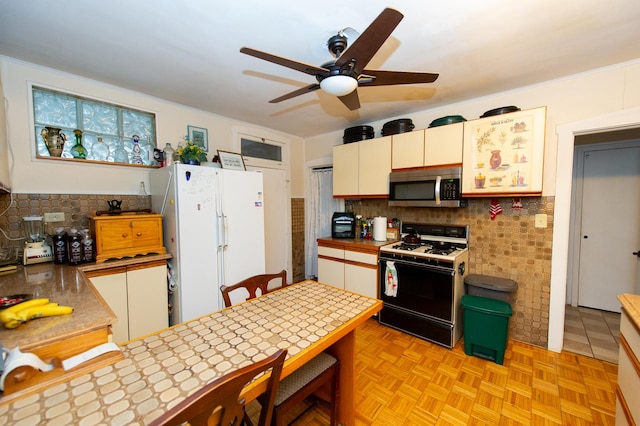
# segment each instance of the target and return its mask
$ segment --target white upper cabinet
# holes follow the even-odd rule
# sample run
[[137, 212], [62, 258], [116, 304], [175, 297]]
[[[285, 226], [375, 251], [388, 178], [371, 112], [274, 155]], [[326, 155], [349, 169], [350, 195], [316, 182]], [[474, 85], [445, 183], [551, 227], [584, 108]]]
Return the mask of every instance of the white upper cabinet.
[[358, 165], [359, 151], [358, 143], [342, 144], [333, 147], [333, 192], [334, 196], [353, 196], [358, 195], [358, 184], [359, 180], [358, 173]]
[[366, 196], [371, 197], [388, 196], [389, 176], [391, 169], [391, 137], [387, 136], [358, 142], [334, 146], [333, 151], [333, 197], [357, 197]]
[[359, 158], [358, 162], [359, 176], [359, 195], [364, 196], [376, 196], [380, 195], [385, 196], [389, 194], [389, 175], [391, 171], [391, 137], [387, 136], [363, 141], [358, 143], [359, 147]]
[[434, 127], [416, 131], [403, 133], [392, 136], [392, 170], [425, 167], [435, 167], [455, 165], [459, 166], [462, 162], [463, 139], [464, 133], [463, 122]]
[[424, 141], [424, 166], [443, 166], [458, 165], [462, 164], [463, 152], [464, 122], [457, 123], [425, 129]]
[[392, 169], [399, 169], [421, 167], [424, 165], [425, 148], [425, 133], [423, 129], [417, 131], [407, 132], [391, 136], [392, 138]]

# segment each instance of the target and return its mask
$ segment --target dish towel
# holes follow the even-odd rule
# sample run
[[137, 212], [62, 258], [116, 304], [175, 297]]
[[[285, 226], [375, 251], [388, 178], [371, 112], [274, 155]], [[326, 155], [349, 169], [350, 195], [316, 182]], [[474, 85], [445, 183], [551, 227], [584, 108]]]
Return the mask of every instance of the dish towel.
[[385, 295], [391, 297], [397, 297], [398, 284], [397, 271], [395, 267], [395, 262], [391, 261], [386, 261], [386, 267], [385, 274], [386, 280], [385, 291]]
[[497, 215], [502, 214], [503, 210], [499, 203], [498, 199], [493, 198], [491, 201], [490, 209], [489, 209], [491, 220], [494, 220]]

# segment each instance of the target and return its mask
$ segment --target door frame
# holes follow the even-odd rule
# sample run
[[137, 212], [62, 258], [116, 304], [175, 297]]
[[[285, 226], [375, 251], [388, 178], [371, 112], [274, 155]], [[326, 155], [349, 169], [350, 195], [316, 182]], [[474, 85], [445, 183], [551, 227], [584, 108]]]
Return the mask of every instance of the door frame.
[[[286, 250], [287, 266], [286, 268], [288, 280], [293, 279], [292, 229], [291, 192], [291, 150], [292, 140], [284, 135], [260, 128], [255, 128], [237, 125], [232, 127], [232, 146], [235, 151], [241, 153], [241, 140], [242, 136], [259, 139], [271, 142], [282, 147], [282, 162], [278, 162], [258, 159], [249, 159], [246, 163], [247, 170], [273, 169], [285, 171], [286, 189], [286, 201], [284, 216], [282, 220], [289, 225], [286, 232]], [[268, 243], [265, 239], [265, 250]], [[265, 218], [265, 227], [267, 222]]]
[[574, 179], [572, 189], [573, 208], [571, 214], [572, 227], [571, 225], [569, 248], [570, 254], [568, 260], [567, 295], [568, 302], [574, 307], [578, 307], [579, 285], [580, 249], [581, 240], [582, 194], [584, 181], [576, 178], [584, 173], [584, 155], [586, 151], [620, 149], [627, 148], [640, 147], [640, 140], [636, 140], [620, 141], [581, 145], [575, 147], [574, 156], [574, 167], [575, 171], [573, 175]]
[[567, 278], [569, 270], [569, 246], [571, 225], [573, 172], [574, 158], [574, 136], [586, 134], [640, 127], [640, 107], [621, 110], [608, 114], [556, 126], [556, 132], [558, 136], [556, 163], [554, 226], [553, 232], [550, 295], [548, 349], [555, 352], [561, 352], [563, 347], [565, 306], [567, 289]]

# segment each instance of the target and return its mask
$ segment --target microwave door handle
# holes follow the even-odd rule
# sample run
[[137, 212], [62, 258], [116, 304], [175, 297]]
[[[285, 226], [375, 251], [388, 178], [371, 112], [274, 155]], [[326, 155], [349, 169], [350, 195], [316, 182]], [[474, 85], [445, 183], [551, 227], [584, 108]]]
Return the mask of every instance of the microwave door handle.
[[440, 188], [441, 180], [441, 176], [437, 176], [436, 178], [435, 189], [435, 201], [436, 205], [440, 205], [441, 203]]

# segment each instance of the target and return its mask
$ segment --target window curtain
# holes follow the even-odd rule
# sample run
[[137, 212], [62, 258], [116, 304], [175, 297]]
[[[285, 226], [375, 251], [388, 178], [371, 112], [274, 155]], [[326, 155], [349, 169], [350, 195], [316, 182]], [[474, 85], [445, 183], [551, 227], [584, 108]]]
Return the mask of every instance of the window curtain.
[[311, 170], [309, 209], [309, 220], [305, 236], [305, 275], [307, 279], [313, 279], [317, 277], [317, 238], [322, 237], [327, 237], [331, 235], [331, 217], [335, 211], [340, 211], [343, 204], [342, 200], [333, 199], [333, 173], [332, 168], [319, 168]]

